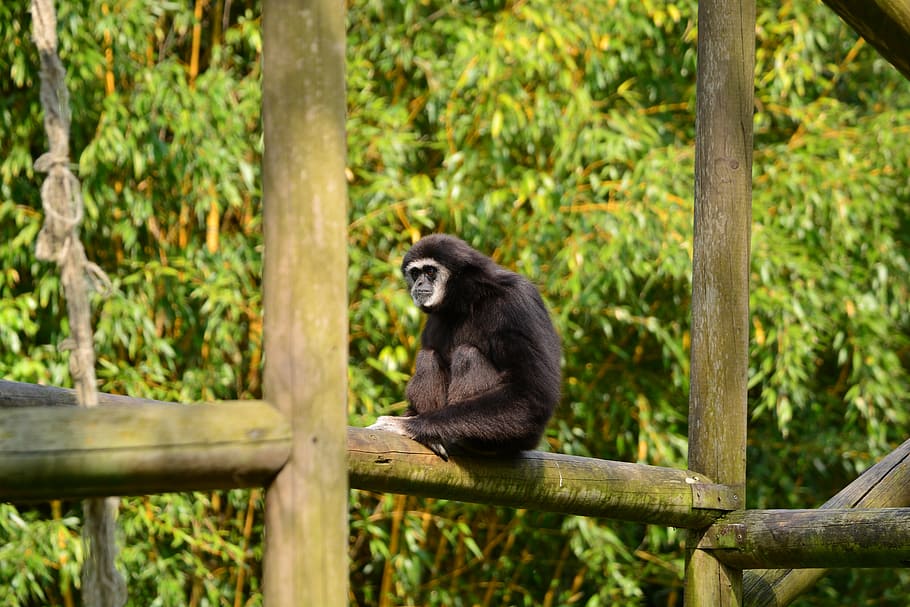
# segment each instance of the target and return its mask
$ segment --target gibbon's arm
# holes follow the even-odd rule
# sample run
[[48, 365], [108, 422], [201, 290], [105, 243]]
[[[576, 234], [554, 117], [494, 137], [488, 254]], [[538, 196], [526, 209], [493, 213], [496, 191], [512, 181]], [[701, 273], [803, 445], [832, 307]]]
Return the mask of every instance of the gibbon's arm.
[[413, 415], [441, 408], [446, 406], [448, 397], [448, 374], [442, 366], [435, 351], [431, 349], [421, 349], [417, 355], [414, 373], [406, 388], [406, 396], [409, 403], [408, 414]]

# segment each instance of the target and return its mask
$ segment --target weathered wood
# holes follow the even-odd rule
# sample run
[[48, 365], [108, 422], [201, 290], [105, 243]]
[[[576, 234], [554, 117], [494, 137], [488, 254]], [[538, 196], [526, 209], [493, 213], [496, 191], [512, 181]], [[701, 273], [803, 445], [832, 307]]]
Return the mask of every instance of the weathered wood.
[[192, 405], [111, 405], [91, 408], [69, 407], [18, 407], [0, 411], [0, 500], [26, 500], [136, 494], [265, 485], [287, 460], [290, 452], [290, 429], [282, 416], [266, 403], [258, 401]]
[[[699, 550], [736, 569], [773, 566], [794, 568], [746, 572], [744, 598], [748, 606], [783, 607], [826, 572], [805, 567], [910, 566], [910, 439], [817, 510], [754, 510], [732, 513], [742, 501], [738, 492], [690, 471], [538, 452], [507, 459], [454, 456], [446, 463], [419, 444], [396, 435], [362, 428], [347, 428], [349, 470], [352, 487], [475, 502], [693, 528], [714, 524], [700, 536]], [[100, 394], [99, 409], [76, 409], [74, 390], [0, 381], [0, 454], [0, 500], [30, 500], [99, 495], [106, 493], [132, 494], [263, 485], [283, 467], [290, 452], [290, 427], [273, 407], [258, 401], [188, 405]]]
[[[853, 482], [821, 506], [819, 510], [846, 508], [881, 508], [910, 507], [910, 438], [879, 462], [868, 469]], [[809, 589], [826, 573], [826, 569], [766, 569], [746, 572], [744, 576], [744, 598], [746, 607], [783, 607], [790, 604], [795, 598]]]
[[[0, 408], [13, 407], [60, 406], [78, 406], [75, 390], [50, 386], [39, 385], [5, 380], [0, 380]], [[124, 405], [147, 404], [168, 404], [162, 401], [109, 394], [99, 392], [97, 396], [100, 405], [120, 404]]]
[[749, 510], [730, 513], [715, 524], [703, 538], [698, 548], [710, 551], [719, 560], [728, 566], [740, 569], [751, 569], [769, 567], [809, 568], [818, 567], [910, 567], [910, 508], [880, 509]]
[[347, 198], [345, 172], [345, 3], [334, 0], [263, 0], [263, 120], [264, 142], [263, 175], [264, 271], [264, 395], [291, 423], [293, 435], [292, 458], [267, 489], [265, 518], [264, 603], [270, 607], [300, 606], [340, 607], [347, 604], [348, 563], [346, 558], [348, 537], [346, 444], [347, 352]]
[[684, 470], [532, 451], [510, 458], [488, 458], [453, 455], [447, 463], [418, 443], [390, 433], [361, 428], [348, 428], [350, 484], [354, 488], [560, 512], [682, 527], [704, 527], [719, 517], [730, 502], [738, 502], [727, 488], [714, 485], [706, 477]]
[[906, 77], [910, 79], [910, 0], [822, 0], [860, 35], [864, 38], [888, 61]]
[[[753, 112], [753, 79], [756, 11], [754, 0], [700, 0], [698, 11], [697, 77], [691, 369], [689, 409], [689, 468], [713, 478], [717, 483], [740, 488], [740, 508], [745, 507], [747, 399], [749, 322], [749, 273]], [[690, 531], [687, 537], [685, 601], [688, 607], [723, 607], [742, 604], [742, 572], [723, 565], [708, 553], [695, 548], [701, 539], [701, 531]]]

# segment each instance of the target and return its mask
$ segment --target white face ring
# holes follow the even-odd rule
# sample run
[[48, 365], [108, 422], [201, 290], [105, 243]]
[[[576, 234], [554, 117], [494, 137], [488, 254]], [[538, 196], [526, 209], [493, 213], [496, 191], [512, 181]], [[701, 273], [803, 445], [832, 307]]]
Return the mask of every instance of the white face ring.
[[[420, 305], [425, 308], [431, 308], [441, 304], [445, 294], [447, 282], [450, 276], [449, 270], [432, 258], [420, 258], [409, 263], [405, 269], [405, 274], [410, 278], [410, 272], [415, 269], [419, 270], [428, 267], [432, 267], [436, 269], [437, 275], [433, 283], [433, 293], [421, 304], [415, 300], [415, 304]], [[414, 298], [412, 293], [412, 299]]]

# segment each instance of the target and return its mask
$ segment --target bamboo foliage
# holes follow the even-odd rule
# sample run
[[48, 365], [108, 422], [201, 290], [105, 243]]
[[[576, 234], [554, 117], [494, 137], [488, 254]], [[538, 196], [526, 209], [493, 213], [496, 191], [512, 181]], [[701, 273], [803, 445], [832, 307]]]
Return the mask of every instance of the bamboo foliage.
[[[401, 290], [396, 264], [411, 239], [431, 230], [455, 231], [540, 284], [566, 344], [564, 402], [547, 436], [549, 451], [685, 469], [689, 323], [696, 2], [599, 1], [429, 4], [408, 0], [398, 3], [352, 2], [347, 5], [349, 240], [349, 424], [360, 425], [399, 407], [419, 332], [419, 317]], [[749, 385], [750, 427], [749, 504], [761, 508], [804, 508], [823, 500], [907, 437], [907, 260], [907, 84], [823, 4], [801, 1], [761, 6], [757, 23], [755, 209]], [[83, 236], [117, 287], [98, 313], [101, 389], [180, 402], [261, 397], [261, 39], [260, 3], [250, 0], [200, 3], [177, 3], [77, 0], [59, 4], [74, 101], [74, 147], [90, 202]], [[682, 541], [676, 529], [412, 497], [404, 501], [359, 490], [351, 494], [351, 603], [371, 605], [383, 586], [419, 604], [509, 604], [548, 599], [555, 605], [593, 600], [620, 606], [681, 601]], [[36, 115], [35, 58], [22, 32], [25, 0], [0, 2], [2, 89], [0, 176], [0, 370], [5, 378], [62, 386], [58, 284], [35, 270], [31, 252], [37, 227], [32, 152], [42, 137]], [[239, 491], [128, 498], [121, 518], [130, 550], [124, 563], [137, 604], [259, 601], [262, 504], [254, 499], [252, 541], [243, 539], [250, 494]], [[71, 529], [72, 502], [0, 507], [0, 580], [0, 603], [64, 605], [80, 554]], [[830, 576], [813, 601], [832, 606], [835, 594], [903, 607], [906, 573], [868, 570]], [[401, 509], [396, 555], [386, 552], [395, 509]], [[195, 87], [189, 86], [196, 24], [201, 26]], [[31, 585], [21, 566], [25, 557], [30, 575], [53, 583]], [[238, 598], [237, 572], [245, 572]]]

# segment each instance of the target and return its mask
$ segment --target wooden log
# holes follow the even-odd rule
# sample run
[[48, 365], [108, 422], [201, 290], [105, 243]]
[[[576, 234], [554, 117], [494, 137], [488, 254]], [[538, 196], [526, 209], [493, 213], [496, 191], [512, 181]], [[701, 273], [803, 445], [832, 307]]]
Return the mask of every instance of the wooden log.
[[348, 428], [350, 485], [355, 488], [559, 512], [689, 528], [707, 526], [724, 512], [733, 509], [738, 501], [728, 488], [712, 484], [706, 477], [684, 470], [532, 451], [510, 458], [488, 458], [453, 455], [447, 463], [418, 443], [394, 434], [362, 428]]
[[265, 485], [287, 461], [290, 451], [290, 429], [284, 418], [267, 403], [258, 401], [191, 405], [112, 405], [90, 408], [68, 407], [20, 407], [3, 410], [0, 416], [0, 500], [32, 500], [149, 493]]
[[[454, 456], [448, 464], [418, 443], [393, 434], [360, 428], [347, 428], [348, 465], [350, 482], [354, 488], [402, 493], [611, 518], [682, 527], [704, 527], [738, 506], [739, 498], [727, 487], [713, 484], [709, 478], [683, 470], [530, 451], [514, 459], [476, 458]], [[0, 380], [0, 408], [9, 407], [0, 417], [9, 425], [9, 432], [0, 435], [0, 454], [26, 448], [22, 441], [7, 445], [4, 436], [17, 436], [15, 415], [26, 415], [36, 445], [47, 443], [49, 447], [28, 457], [42, 459], [50, 468], [53, 458], [51, 438], [41, 438], [40, 427], [62, 417], [47, 410], [57, 406], [70, 411], [76, 400], [73, 390]], [[176, 410], [175, 425], [188, 423], [178, 414], [186, 408], [199, 416], [205, 407], [217, 407], [222, 405], [185, 405], [100, 394], [101, 411], [132, 406], [128, 411], [147, 411], [150, 402], [165, 409], [162, 420]], [[147, 485], [137, 477], [131, 492], [146, 493], [181, 489], [204, 488], [210, 477], [204, 477], [199, 487], [191, 486], [191, 481], [176, 474], [170, 484]], [[58, 495], [59, 488], [22, 487], [16, 496], [19, 500], [71, 496], [71, 488]], [[103, 440], [108, 433], [133, 432], [129, 427], [117, 428], [121, 415], [115, 418], [100, 418], [105, 427], [91, 426], [95, 440]], [[96, 457], [109, 458], [112, 452], [97, 446], [69, 456], [90, 462]], [[94, 475], [95, 463], [76, 469], [68, 466], [69, 483], [82, 484], [80, 469]], [[79, 426], [82, 413], [72, 413], [61, 425]], [[287, 454], [263, 475], [268, 479], [277, 474]], [[225, 434], [222, 441], [229, 444], [232, 435]], [[151, 435], [171, 436], [169, 432], [155, 432]], [[201, 438], [193, 428], [190, 438]], [[70, 450], [80, 451], [78, 441]], [[277, 414], [268, 409], [267, 419]], [[45, 409], [24, 409], [46, 405]]]
[[[698, 7], [697, 74], [691, 359], [689, 411], [689, 468], [712, 477], [716, 482], [739, 488], [741, 509], [745, 504], [749, 313], [749, 266], [751, 219], [754, 62], [756, 11], [755, 0], [699, 0]], [[685, 602], [688, 607], [715, 607], [740, 606], [742, 598], [742, 571], [723, 565], [707, 552], [696, 549], [703, 531], [692, 530], [687, 535]]]
[[[846, 508], [881, 508], [910, 507], [910, 438], [900, 446], [867, 470], [854, 481], [821, 506], [819, 510]], [[746, 572], [744, 576], [744, 604], [748, 607], [783, 607], [790, 604], [795, 598], [809, 589], [826, 573], [826, 569], [766, 569]]]
[[263, 62], [263, 208], [264, 250], [263, 290], [265, 364], [263, 394], [289, 421], [293, 431], [292, 458], [266, 490], [263, 602], [270, 607], [312, 606], [341, 607], [348, 604], [348, 502], [346, 452], [348, 324], [347, 293], [347, 198], [345, 130], [345, 3], [337, 0], [263, 0], [262, 16]]
[[[62, 406], [78, 406], [75, 390], [71, 389], [4, 380], [0, 379], [0, 408], [13, 407]], [[98, 392], [98, 404], [103, 405], [120, 404], [124, 405], [147, 404], [169, 404], [161, 401], [109, 394]]]
[[861, 36], [867, 40], [879, 53], [907, 78], [910, 79], [910, 0], [822, 0]]
[[712, 526], [699, 545], [699, 549], [710, 550], [715, 557], [726, 565], [740, 569], [769, 568], [866, 567], [910, 567], [910, 508], [879, 509], [748, 510], [730, 513]]

